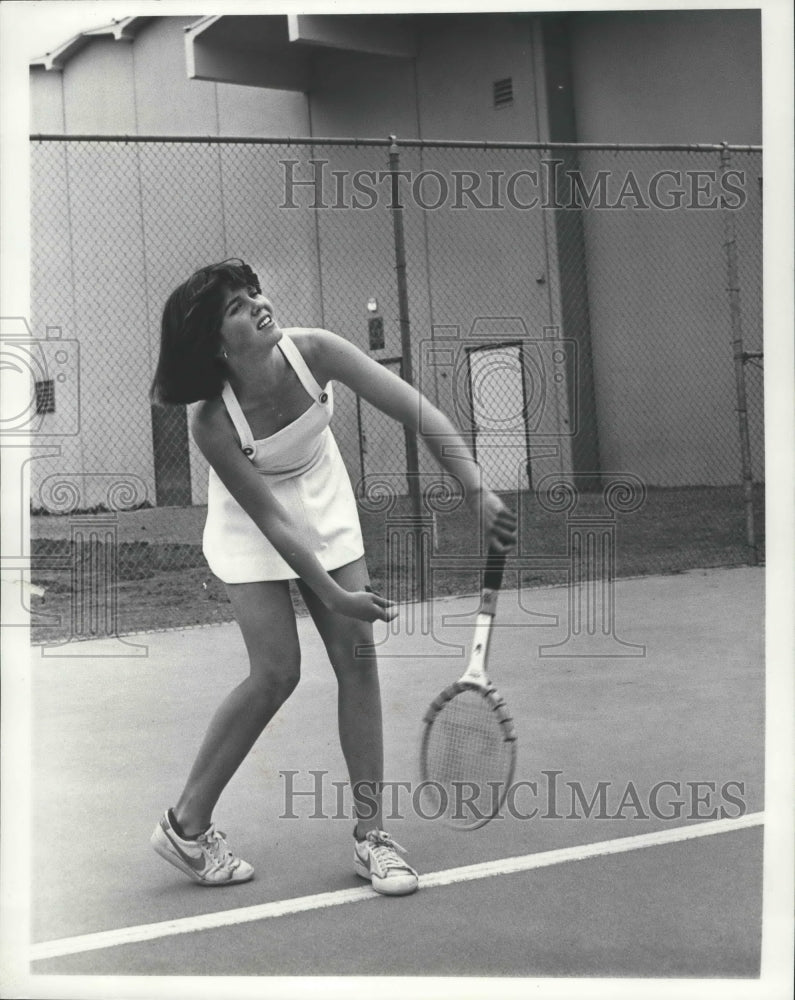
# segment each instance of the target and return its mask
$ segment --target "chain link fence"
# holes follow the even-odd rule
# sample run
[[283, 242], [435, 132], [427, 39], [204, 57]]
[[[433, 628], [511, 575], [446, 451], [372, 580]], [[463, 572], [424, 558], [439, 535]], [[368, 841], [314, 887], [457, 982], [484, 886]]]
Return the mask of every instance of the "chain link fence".
[[[521, 539], [511, 565], [520, 588], [571, 579], [571, 517], [608, 517], [615, 550], [610, 572], [625, 576], [758, 561], [763, 558], [762, 155], [756, 148], [390, 142], [386, 140], [263, 140], [37, 136], [32, 140], [32, 358], [35, 457], [30, 475], [34, 636], [43, 641], [229, 619], [231, 608], [200, 553], [208, 467], [189, 437], [186, 409], [151, 407], [147, 394], [157, 357], [160, 311], [169, 292], [197, 267], [232, 256], [245, 258], [259, 274], [282, 325], [333, 329], [413, 383], [460, 426], [489, 481], [519, 511]], [[372, 577], [396, 598], [475, 590], [476, 576], [455, 560], [477, 553], [477, 530], [426, 453], [373, 406], [338, 386], [333, 427], [360, 501]], [[406, 549], [395, 548], [394, 524], [428, 538], [420, 563], [435, 570], [417, 582]], [[614, 505], [615, 487], [633, 493], [633, 502]], [[109, 594], [101, 610], [78, 596]]]

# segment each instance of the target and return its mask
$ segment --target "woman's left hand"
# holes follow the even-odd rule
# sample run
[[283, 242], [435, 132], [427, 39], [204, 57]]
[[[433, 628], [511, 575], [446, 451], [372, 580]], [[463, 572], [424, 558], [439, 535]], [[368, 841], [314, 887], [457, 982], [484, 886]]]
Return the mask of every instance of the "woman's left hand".
[[337, 612], [349, 617], [369, 622], [381, 621], [388, 622], [396, 618], [399, 612], [399, 606], [394, 602], [387, 599], [376, 593], [368, 586], [364, 591], [352, 592], [342, 590], [333, 608]]
[[487, 488], [476, 492], [469, 502], [470, 506], [480, 514], [487, 548], [492, 548], [501, 553], [505, 553], [515, 546], [517, 533], [517, 521], [515, 513], [509, 509], [495, 493]]

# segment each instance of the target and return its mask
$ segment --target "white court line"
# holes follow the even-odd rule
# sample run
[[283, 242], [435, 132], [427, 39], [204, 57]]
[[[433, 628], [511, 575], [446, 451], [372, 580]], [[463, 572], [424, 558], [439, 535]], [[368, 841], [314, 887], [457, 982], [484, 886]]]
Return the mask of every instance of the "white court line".
[[[362, 902], [379, 898], [370, 886], [275, 901], [248, 907], [89, 934], [34, 944], [30, 949], [30, 960], [34, 961], [240, 924], [356, 902]], [[758, 812], [737, 818], [718, 820], [628, 837], [492, 861], [439, 871], [421, 876], [419, 888], [428, 889], [463, 882], [528, 871], [544, 867], [694, 839], [763, 825], [764, 813]]]

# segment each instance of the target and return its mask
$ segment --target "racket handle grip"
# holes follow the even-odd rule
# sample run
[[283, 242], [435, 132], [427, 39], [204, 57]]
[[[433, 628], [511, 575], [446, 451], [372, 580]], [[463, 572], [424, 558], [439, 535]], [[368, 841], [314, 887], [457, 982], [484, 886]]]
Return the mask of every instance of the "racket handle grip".
[[490, 590], [496, 591], [500, 589], [506, 560], [506, 555], [490, 547], [487, 555], [484, 579], [484, 588]]

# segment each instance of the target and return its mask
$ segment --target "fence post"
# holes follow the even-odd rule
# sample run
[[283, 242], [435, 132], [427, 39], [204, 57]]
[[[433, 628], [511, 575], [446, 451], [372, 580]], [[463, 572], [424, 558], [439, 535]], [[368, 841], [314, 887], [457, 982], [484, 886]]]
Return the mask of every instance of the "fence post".
[[[753, 566], [758, 564], [758, 555], [753, 504], [753, 481], [748, 423], [745, 376], [745, 357], [743, 342], [736, 232], [733, 210], [727, 207], [726, 199], [722, 197], [722, 215], [726, 264], [727, 289], [729, 300], [729, 315], [734, 367], [741, 457], [742, 479], [745, 513], [746, 535], [750, 562]], [[723, 143], [720, 158], [722, 180], [730, 166], [731, 156], [727, 143]]]
[[[402, 377], [410, 385], [414, 385], [411, 337], [409, 313], [403, 210], [399, 193], [400, 159], [396, 135], [390, 135], [388, 166], [390, 177], [390, 211], [392, 215], [402, 361]], [[414, 525], [410, 532], [416, 554], [415, 565], [418, 570], [419, 601], [427, 601], [427, 566], [421, 557], [423, 506], [420, 489], [418, 451], [416, 435], [406, 427], [405, 438], [408, 487], [412, 508]]]

